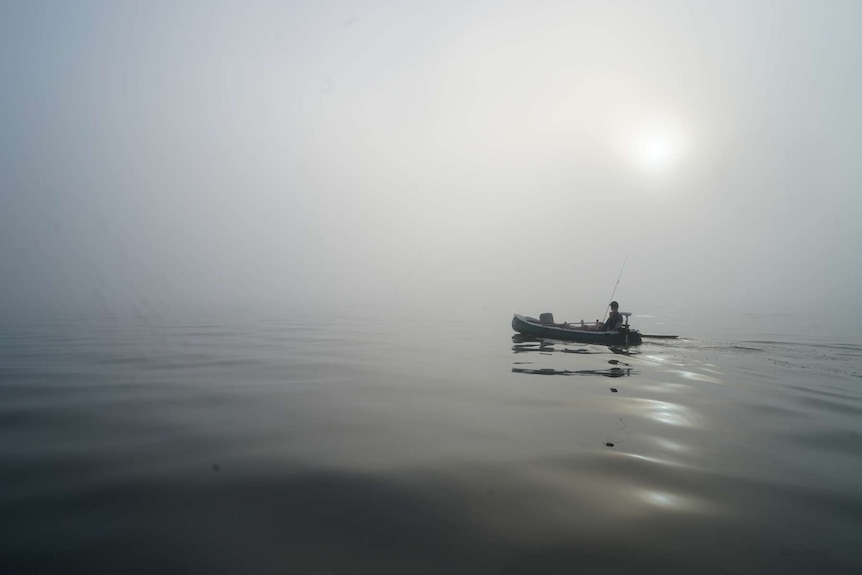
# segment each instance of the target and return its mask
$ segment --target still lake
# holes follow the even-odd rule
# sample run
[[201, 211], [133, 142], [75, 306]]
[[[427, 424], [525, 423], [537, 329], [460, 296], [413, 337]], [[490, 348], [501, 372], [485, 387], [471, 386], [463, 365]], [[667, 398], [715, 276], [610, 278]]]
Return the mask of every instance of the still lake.
[[657, 572], [762, 573], [859, 572], [862, 568], [862, 341], [801, 318], [750, 316], [709, 333], [652, 317], [631, 320], [646, 333], [682, 333], [682, 340], [653, 340], [630, 350], [520, 338], [510, 329], [511, 313], [476, 319], [433, 315], [410, 317], [218, 314], [185, 317], [20, 318], [2, 323], [0, 338], [0, 569], [4, 573], [200, 573], [592, 573]]

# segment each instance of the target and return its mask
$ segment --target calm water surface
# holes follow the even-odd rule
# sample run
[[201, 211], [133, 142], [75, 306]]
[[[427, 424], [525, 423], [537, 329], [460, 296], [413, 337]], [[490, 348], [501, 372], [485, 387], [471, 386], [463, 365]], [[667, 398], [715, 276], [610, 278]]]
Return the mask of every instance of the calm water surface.
[[[443, 572], [532, 573], [673, 572], [760, 573], [858, 572], [862, 567], [862, 342], [827, 330], [791, 330], [797, 320], [754, 317], [714, 337], [654, 341], [629, 350], [514, 337], [507, 316], [471, 322], [461, 318], [271, 317], [219, 316], [204, 318], [75, 319], [5, 322], [0, 340], [0, 572], [438, 573]], [[660, 322], [646, 318], [644, 332], [662, 332]]]

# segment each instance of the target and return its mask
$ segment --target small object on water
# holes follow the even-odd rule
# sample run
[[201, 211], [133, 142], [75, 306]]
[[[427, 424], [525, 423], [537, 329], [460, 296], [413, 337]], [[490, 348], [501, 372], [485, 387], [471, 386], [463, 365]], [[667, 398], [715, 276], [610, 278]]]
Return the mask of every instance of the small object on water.
[[606, 442], [605, 445], [605, 446], [610, 447], [614, 447], [614, 443], [610, 442]]
[[212, 469], [215, 473], [216, 472], [220, 471], [220, 467], [218, 464], [214, 464], [212, 465]]
[[610, 388], [610, 391], [614, 393], [617, 393], [618, 392], [617, 388]]

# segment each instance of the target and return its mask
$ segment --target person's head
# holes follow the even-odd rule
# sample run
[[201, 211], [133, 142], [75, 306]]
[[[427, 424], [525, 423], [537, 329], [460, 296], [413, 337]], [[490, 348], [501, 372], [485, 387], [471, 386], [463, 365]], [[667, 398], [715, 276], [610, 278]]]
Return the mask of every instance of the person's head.
[[618, 311], [619, 307], [619, 305], [617, 301], [613, 301], [610, 303], [610, 307], [612, 311]]

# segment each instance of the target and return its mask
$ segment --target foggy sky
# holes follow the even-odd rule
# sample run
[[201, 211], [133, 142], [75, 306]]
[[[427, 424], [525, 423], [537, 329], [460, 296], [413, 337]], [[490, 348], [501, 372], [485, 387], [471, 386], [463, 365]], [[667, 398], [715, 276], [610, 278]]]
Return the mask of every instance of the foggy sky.
[[0, 3], [0, 309], [151, 309], [231, 304], [250, 306], [445, 309], [464, 315], [477, 308], [534, 314], [551, 309], [571, 319], [603, 310], [626, 256], [628, 260], [616, 297], [635, 312], [692, 308], [859, 308], [862, 151], [862, 4], [855, 2], [525, 2], [40, 2]]

